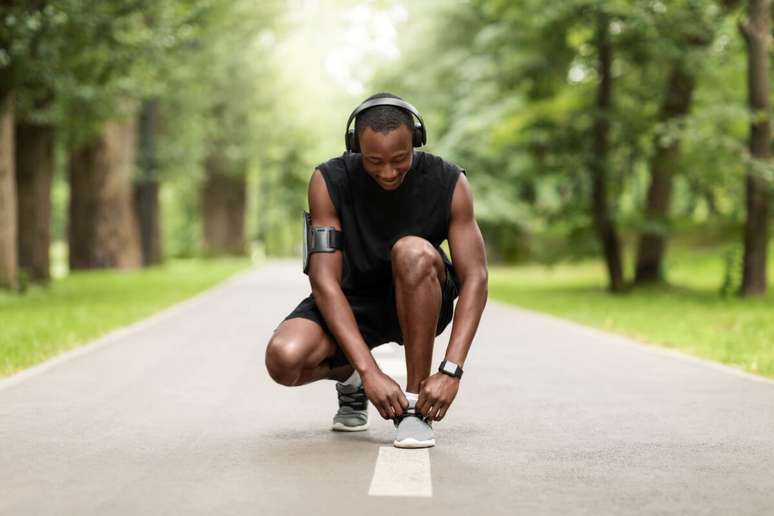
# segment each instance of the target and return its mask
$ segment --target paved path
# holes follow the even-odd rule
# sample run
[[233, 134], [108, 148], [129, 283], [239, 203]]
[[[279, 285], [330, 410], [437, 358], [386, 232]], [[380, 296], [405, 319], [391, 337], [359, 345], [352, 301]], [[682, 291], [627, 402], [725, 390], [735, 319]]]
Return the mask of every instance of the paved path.
[[[400, 450], [407, 455], [396, 456], [392, 447], [393, 427], [371, 407], [371, 429], [347, 435], [328, 431], [337, 405], [333, 381], [289, 389], [272, 383], [263, 366], [264, 346], [275, 326], [309, 290], [296, 261], [275, 263], [239, 276], [180, 307], [23, 374], [0, 382], [0, 515], [55, 514], [234, 514], [527, 514], [774, 514], [774, 383], [692, 359], [666, 353], [559, 320], [489, 302], [456, 401], [445, 420], [435, 425], [437, 446], [429, 450]], [[392, 344], [377, 349], [378, 360], [404, 385], [400, 348]], [[436, 363], [441, 360], [449, 335], [449, 330], [436, 340]], [[412, 496], [383, 496], [400, 485]]]

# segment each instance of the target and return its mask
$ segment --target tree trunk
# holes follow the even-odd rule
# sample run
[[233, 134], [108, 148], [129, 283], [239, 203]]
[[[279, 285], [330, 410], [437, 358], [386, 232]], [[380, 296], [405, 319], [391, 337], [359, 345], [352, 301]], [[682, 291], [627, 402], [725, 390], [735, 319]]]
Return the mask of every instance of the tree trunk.
[[17, 212], [17, 199], [15, 179], [14, 132], [14, 101], [13, 94], [0, 92], [0, 288], [13, 289], [18, 288]]
[[770, 145], [771, 133], [770, 120], [769, 79], [770, 14], [770, 0], [750, 0], [748, 7], [748, 22], [739, 26], [746, 42], [748, 58], [748, 90], [750, 111], [754, 114], [751, 124], [749, 147], [753, 162], [746, 175], [746, 205], [747, 215], [745, 229], [743, 271], [741, 294], [747, 296], [765, 294], [767, 289], [767, 249], [769, 236], [770, 200], [770, 188], [768, 180], [754, 169], [755, 162], [768, 162], [771, 157]]
[[54, 126], [44, 125], [18, 121], [16, 125], [16, 176], [18, 195], [18, 214], [19, 226], [18, 239], [19, 267], [29, 273], [30, 279], [44, 282], [50, 279], [50, 263], [49, 259], [50, 237], [51, 190], [53, 175]]
[[600, 82], [597, 94], [597, 106], [593, 129], [593, 154], [590, 165], [593, 185], [592, 202], [592, 215], [596, 231], [602, 246], [609, 279], [608, 288], [614, 292], [623, 291], [624, 285], [619, 240], [614, 222], [611, 217], [608, 203], [607, 182], [608, 162], [607, 164], [612, 78], [611, 74], [612, 48], [609, 35], [609, 20], [605, 14], [599, 14], [596, 40], [599, 57], [599, 72]]
[[138, 228], [140, 240], [141, 262], [144, 267], [160, 264], [162, 260], [159, 214], [159, 182], [155, 180], [142, 180], [135, 184], [133, 200], [135, 213], [138, 221]]
[[213, 255], [245, 255], [244, 223], [246, 202], [246, 177], [242, 174], [238, 175], [226, 173], [227, 162], [222, 155], [212, 154], [205, 160], [206, 177], [202, 192], [202, 200], [204, 248], [206, 254]]
[[69, 263], [71, 269], [116, 268], [124, 269], [140, 267], [141, 261], [138, 224], [133, 210], [132, 185], [132, 175], [135, 157], [136, 127], [135, 118], [107, 123], [97, 138], [73, 152], [69, 161], [70, 202], [68, 234], [69, 244]]
[[140, 140], [139, 145], [141, 176], [134, 189], [134, 205], [139, 224], [143, 267], [161, 263], [161, 251], [159, 195], [159, 186], [155, 148], [155, 142], [158, 108], [157, 100], [146, 100], [143, 104], [139, 122], [140, 128], [139, 136]]
[[[666, 244], [666, 228], [671, 200], [674, 173], [680, 158], [680, 139], [676, 137], [666, 145], [661, 144], [661, 134], [656, 134], [654, 138], [654, 154], [650, 162], [651, 180], [648, 192], [645, 212], [647, 227], [641, 234], [635, 270], [635, 283], [639, 284], [663, 281], [663, 261]], [[683, 63], [677, 62], [672, 67], [667, 84], [664, 101], [661, 107], [660, 120], [665, 123], [672, 122], [688, 113], [695, 84], [694, 77], [687, 72]]]

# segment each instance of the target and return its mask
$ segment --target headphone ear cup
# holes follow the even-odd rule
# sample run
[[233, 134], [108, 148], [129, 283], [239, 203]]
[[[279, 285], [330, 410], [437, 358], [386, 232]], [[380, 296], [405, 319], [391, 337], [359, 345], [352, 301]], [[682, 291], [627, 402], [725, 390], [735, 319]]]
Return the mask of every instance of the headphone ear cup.
[[412, 141], [413, 147], [421, 147], [425, 142], [423, 128], [419, 123], [415, 123], [414, 128], [412, 135]]
[[349, 129], [347, 133], [345, 144], [346, 144], [346, 150], [352, 152], [359, 153], [360, 151], [359, 145], [357, 139], [355, 135], [355, 129]]

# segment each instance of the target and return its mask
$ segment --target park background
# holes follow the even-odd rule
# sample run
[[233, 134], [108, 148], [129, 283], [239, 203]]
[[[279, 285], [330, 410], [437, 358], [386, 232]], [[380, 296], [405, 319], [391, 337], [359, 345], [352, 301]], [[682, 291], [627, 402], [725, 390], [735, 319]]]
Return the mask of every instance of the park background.
[[302, 219], [308, 182], [315, 165], [343, 152], [344, 125], [351, 110], [372, 93], [390, 90], [421, 110], [428, 129], [428, 149], [465, 168], [473, 188], [476, 216], [488, 248], [490, 298], [561, 316], [774, 378], [774, 303], [767, 278], [772, 169], [770, 119], [771, 5], [765, 0], [570, 0], [370, 1], [125, 0], [9, 0], [0, 9], [0, 376], [16, 372], [199, 292], [236, 272], [278, 256], [300, 260]]

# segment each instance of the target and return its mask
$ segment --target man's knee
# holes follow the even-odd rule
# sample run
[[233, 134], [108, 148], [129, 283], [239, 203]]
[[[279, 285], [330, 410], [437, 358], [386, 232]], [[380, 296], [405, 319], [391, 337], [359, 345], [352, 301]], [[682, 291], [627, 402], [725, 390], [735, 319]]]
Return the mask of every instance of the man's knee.
[[439, 271], [443, 266], [442, 260], [438, 252], [428, 240], [414, 235], [402, 237], [394, 244], [391, 250], [391, 258], [393, 273], [396, 279], [412, 284], [416, 284], [434, 275], [440, 280]]
[[265, 362], [267, 370], [272, 379], [281, 385], [292, 386], [296, 384], [300, 376], [304, 361], [303, 350], [301, 345], [293, 340], [275, 333], [267, 345], [265, 356]]

